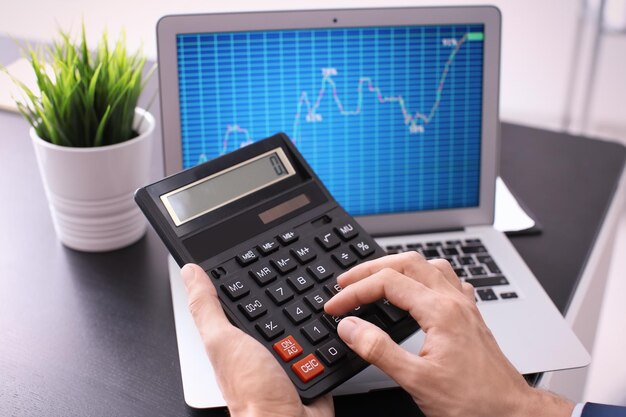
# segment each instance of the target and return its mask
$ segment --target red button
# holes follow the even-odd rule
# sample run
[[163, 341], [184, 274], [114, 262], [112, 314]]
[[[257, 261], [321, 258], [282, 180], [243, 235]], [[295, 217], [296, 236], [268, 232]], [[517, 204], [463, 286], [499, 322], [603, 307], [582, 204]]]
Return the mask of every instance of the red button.
[[315, 356], [314, 354], [309, 354], [304, 358], [297, 362], [293, 364], [291, 368], [294, 372], [303, 382], [307, 382], [318, 375], [324, 371], [324, 367]]
[[303, 352], [303, 348], [299, 344], [291, 335], [290, 335], [285, 338], [274, 344], [273, 348], [285, 362], [289, 361], [293, 358], [299, 355]]

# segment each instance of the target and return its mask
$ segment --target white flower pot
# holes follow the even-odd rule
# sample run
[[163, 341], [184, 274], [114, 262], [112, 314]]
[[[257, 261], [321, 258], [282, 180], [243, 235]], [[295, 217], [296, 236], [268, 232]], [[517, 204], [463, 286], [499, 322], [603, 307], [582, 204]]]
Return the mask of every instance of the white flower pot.
[[76, 148], [54, 145], [38, 137], [31, 127], [30, 134], [33, 143], [57, 236], [64, 245], [77, 250], [93, 252], [115, 250], [129, 245], [140, 239], [146, 231], [146, 220], [134, 202], [133, 195], [136, 189], [148, 183], [153, 146], [155, 121], [151, 114], [144, 110], [136, 108], [134, 124], [138, 127], [139, 137], [114, 145], [86, 148]]

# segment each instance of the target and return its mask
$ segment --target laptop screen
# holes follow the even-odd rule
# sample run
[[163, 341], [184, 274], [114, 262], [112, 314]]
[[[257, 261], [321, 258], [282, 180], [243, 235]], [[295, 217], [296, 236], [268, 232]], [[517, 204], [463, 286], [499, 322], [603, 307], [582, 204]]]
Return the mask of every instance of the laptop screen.
[[287, 133], [339, 203], [354, 216], [472, 207], [479, 206], [480, 156], [484, 27], [477, 24], [444, 25], [311, 29], [181, 34], [177, 34], [177, 47], [183, 168], [190, 167], [281, 131]]

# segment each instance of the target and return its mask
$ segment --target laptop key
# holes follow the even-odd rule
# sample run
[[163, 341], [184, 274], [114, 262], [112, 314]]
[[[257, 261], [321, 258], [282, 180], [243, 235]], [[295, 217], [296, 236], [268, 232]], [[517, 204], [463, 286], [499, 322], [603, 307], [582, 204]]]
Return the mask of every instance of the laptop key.
[[497, 286], [500, 285], [508, 285], [509, 283], [507, 279], [503, 276], [496, 276], [492, 277], [472, 278], [466, 278], [465, 281], [471, 284], [475, 287]]
[[501, 293], [500, 296], [503, 299], [511, 299], [518, 298], [518, 295], [514, 292], [504, 292], [506, 293]]
[[494, 261], [490, 262], [485, 263], [485, 264], [491, 273], [497, 274], [501, 273], [501, 271]]
[[464, 254], [470, 254], [487, 253], [486, 247], [479, 245], [475, 246], [462, 246], [461, 249], [462, 250]]
[[468, 272], [473, 276], [482, 276], [487, 274], [486, 270], [481, 266], [477, 266], [473, 267], [468, 267]]
[[441, 256], [436, 248], [433, 249], [423, 249], [422, 251], [422, 255], [427, 259], [437, 258]]
[[470, 265], [474, 265], [476, 264], [474, 260], [471, 256], [462, 256], [457, 258], [460, 264], [466, 266]]
[[482, 290], [477, 290], [477, 292], [479, 296], [482, 301], [486, 301], [497, 300], [498, 297], [492, 289], [480, 289]]
[[467, 277], [467, 273], [464, 268], [454, 268], [455, 273], [456, 273], [459, 278], [463, 277]]
[[451, 256], [452, 255], [458, 255], [459, 253], [457, 249], [452, 247], [453, 248], [442, 248], [442, 251], [443, 255]]

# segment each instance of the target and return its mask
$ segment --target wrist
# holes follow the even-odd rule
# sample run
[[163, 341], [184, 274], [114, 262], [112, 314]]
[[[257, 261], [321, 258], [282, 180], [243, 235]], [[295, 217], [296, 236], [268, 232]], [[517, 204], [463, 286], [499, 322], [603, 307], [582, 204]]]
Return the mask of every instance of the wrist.
[[275, 410], [270, 411], [263, 409], [264, 407], [260, 408], [254, 405], [248, 405], [241, 407], [228, 407], [229, 415], [232, 417], [295, 417], [287, 413], [283, 413], [279, 410], [273, 409]]
[[573, 402], [548, 391], [529, 387], [527, 395], [521, 398], [517, 410], [514, 414], [515, 417], [570, 417], [575, 406]]

